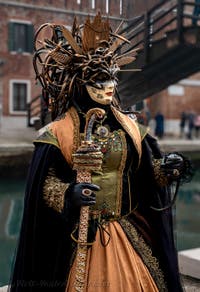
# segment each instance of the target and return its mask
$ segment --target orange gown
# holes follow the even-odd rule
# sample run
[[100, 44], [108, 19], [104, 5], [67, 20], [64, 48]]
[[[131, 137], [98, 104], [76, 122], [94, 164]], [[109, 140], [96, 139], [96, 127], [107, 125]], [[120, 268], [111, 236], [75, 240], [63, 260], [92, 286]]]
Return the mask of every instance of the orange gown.
[[[157, 292], [159, 291], [147, 268], [140, 257], [134, 249], [126, 236], [120, 225], [117, 221], [110, 221], [106, 228], [110, 235], [110, 240], [107, 246], [103, 246], [101, 243], [99, 230], [97, 231], [96, 240], [92, 246], [88, 251], [86, 277], [85, 292], [125, 292]], [[75, 260], [72, 267], [68, 281], [66, 292], [75, 292], [75, 284], [76, 260]]]

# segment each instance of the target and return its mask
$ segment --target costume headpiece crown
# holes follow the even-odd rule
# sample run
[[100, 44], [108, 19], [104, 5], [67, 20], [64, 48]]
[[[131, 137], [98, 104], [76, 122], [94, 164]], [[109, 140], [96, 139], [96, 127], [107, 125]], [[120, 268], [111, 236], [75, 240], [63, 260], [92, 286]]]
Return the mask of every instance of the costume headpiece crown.
[[[125, 38], [117, 34], [117, 32], [112, 32], [108, 19], [103, 21], [99, 12], [94, 18], [93, 23], [88, 16], [83, 26], [78, 25], [75, 17], [71, 31], [63, 25], [60, 25], [47, 23], [41, 26], [36, 33], [35, 38], [35, 52], [33, 61], [37, 79], [39, 80], [45, 92], [54, 100], [54, 104], [62, 108], [66, 104], [69, 99], [73, 98], [74, 88], [86, 84], [95, 84], [95, 80], [101, 76], [105, 79], [115, 79], [120, 67], [131, 62], [135, 59], [136, 50], [123, 55], [120, 54], [118, 48], [124, 44], [130, 42]], [[44, 38], [47, 33], [50, 33], [50, 37]], [[43, 34], [43, 40], [39, 39]]]

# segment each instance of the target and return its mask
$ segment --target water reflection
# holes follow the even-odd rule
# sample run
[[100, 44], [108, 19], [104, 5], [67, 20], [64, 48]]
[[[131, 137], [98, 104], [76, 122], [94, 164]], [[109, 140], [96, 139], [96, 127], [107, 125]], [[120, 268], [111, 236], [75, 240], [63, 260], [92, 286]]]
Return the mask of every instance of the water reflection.
[[8, 180], [4, 179], [5, 180], [0, 180], [0, 264], [1, 262], [0, 269], [0, 286], [7, 284], [9, 280], [10, 270], [12, 263], [14, 252], [16, 247], [17, 237], [18, 236], [20, 227], [22, 214], [23, 204], [23, 198], [25, 186], [25, 179]]
[[197, 170], [193, 179], [191, 183], [183, 185], [180, 189], [178, 198], [176, 206], [176, 218], [177, 240], [177, 246], [178, 250], [182, 250], [192, 248], [200, 247], [200, 229], [199, 225], [200, 219], [200, 211], [199, 213], [200, 207], [200, 170]]
[[[21, 219], [23, 206], [23, 199], [25, 187], [25, 179], [8, 180], [4, 179], [0, 179], [0, 264], [0, 286], [6, 285], [9, 280], [10, 271], [17, 242], [17, 237], [19, 233]], [[198, 247], [200, 247], [200, 237], [199, 230], [200, 214], [199, 210], [200, 204], [200, 171], [197, 171], [193, 179], [192, 183], [181, 186], [176, 205], [176, 238], [178, 250], [188, 249]]]

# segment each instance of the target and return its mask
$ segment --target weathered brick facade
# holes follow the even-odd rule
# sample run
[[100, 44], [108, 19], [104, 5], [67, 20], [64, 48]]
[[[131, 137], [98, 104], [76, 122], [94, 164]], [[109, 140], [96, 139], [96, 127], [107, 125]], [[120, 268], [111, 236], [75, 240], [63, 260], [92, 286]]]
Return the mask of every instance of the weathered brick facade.
[[[10, 110], [11, 105], [10, 96], [11, 95], [10, 80], [24, 80], [30, 82], [30, 97], [31, 99], [40, 94], [41, 90], [40, 86], [36, 85], [34, 80], [35, 76], [32, 64], [32, 54], [28, 53], [14, 52], [9, 52], [9, 35], [8, 26], [9, 22], [14, 20], [24, 22], [29, 22], [33, 24], [35, 31], [42, 23], [49, 22], [59, 23], [67, 25], [71, 25], [75, 15], [80, 23], [84, 21], [88, 14], [95, 15], [98, 10], [105, 16], [109, 14], [112, 25], [114, 28], [118, 26], [122, 19], [125, 21], [141, 14], [146, 10], [150, 9], [154, 4], [161, 2], [157, 0], [148, 1], [144, 0], [109, 0], [108, 2], [105, 0], [75, 0], [71, 1], [63, 0], [36, 0], [0, 1], [0, 37], [1, 41], [0, 50], [0, 101], [3, 105], [3, 115], [17, 115]], [[180, 96], [173, 95], [169, 95], [166, 89], [150, 99], [150, 108], [153, 117], [159, 109], [163, 112], [166, 118], [173, 119], [179, 118], [181, 112], [189, 108], [193, 108], [200, 113], [199, 92], [197, 85], [180, 85], [184, 87], [184, 94]], [[200, 74], [191, 77], [196, 80], [200, 80]], [[91, 7], [95, 2], [95, 8]], [[105, 5], [109, 2], [109, 6]], [[20, 113], [24, 115], [27, 113]]]
[[161, 111], [167, 119], [179, 119], [183, 111], [186, 112], [193, 111], [198, 114], [200, 113], [200, 104], [199, 100], [200, 96], [200, 73], [196, 73], [185, 80], [185, 79], [174, 85], [176, 87], [181, 91], [176, 94], [176, 92], [170, 92], [170, 88], [166, 89], [155, 95], [150, 98], [150, 110], [152, 114], [152, 117], [154, 117], [157, 111]]
[[[92, 9], [92, 1], [86, 0], [77, 1], [57, 0], [38, 0], [34, 1], [30, 0], [25, 0], [21, 1], [0, 1], [0, 12], [1, 16], [0, 23], [0, 37], [1, 41], [0, 54], [0, 103], [2, 103], [4, 115], [11, 115], [10, 106], [10, 92], [11, 90], [9, 84], [10, 80], [21, 80], [30, 81], [31, 87], [30, 97], [33, 98], [40, 94], [41, 88], [35, 84], [34, 76], [35, 76], [32, 64], [32, 54], [28, 53], [14, 52], [10, 52], [8, 47], [9, 39], [8, 23], [11, 21], [29, 22], [33, 24], [35, 31], [42, 24], [48, 22], [58, 23], [67, 25], [71, 25], [75, 15], [77, 16], [79, 22], [82, 23], [89, 14], [93, 15], [100, 10], [106, 16], [106, 1], [96, 0], [95, 3], [95, 9]], [[120, 0], [111, 0], [110, 3], [109, 10], [112, 11], [110, 19], [114, 27], [117, 27], [124, 17], [123, 15], [120, 15]], [[14, 115], [17, 113], [11, 113]]]

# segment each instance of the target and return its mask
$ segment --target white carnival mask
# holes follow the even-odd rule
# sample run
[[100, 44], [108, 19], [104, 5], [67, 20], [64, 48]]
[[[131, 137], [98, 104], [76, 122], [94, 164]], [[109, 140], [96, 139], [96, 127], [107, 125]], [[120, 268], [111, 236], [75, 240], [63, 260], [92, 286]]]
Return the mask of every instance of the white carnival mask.
[[107, 80], [109, 81], [101, 82], [96, 82], [96, 87], [90, 85], [86, 85], [86, 90], [87, 88], [88, 93], [92, 100], [98, 103], [105, 105], [111, 104], [114, 95], [115, 87], [116, 82], [113, 80]]

